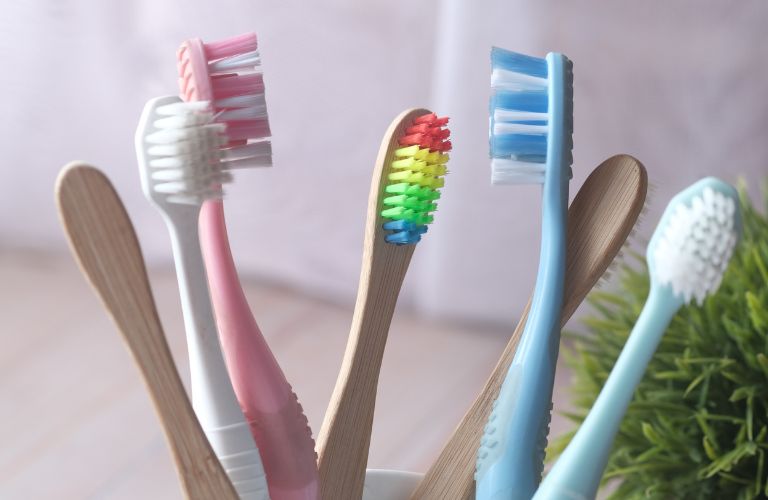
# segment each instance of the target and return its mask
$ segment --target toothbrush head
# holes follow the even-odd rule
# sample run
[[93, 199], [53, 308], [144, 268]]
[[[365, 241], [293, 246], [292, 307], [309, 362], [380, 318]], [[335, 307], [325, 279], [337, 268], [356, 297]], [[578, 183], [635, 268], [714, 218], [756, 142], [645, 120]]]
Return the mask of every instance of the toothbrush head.
[[221, 169], [218, 150], [227, 141], [224, 133], [225, 125], [212, 123], [212, 113], [207, 102], [185, 103], [175, 96], [153, 98], [145, 105], [136, 134], [136, 150], [143, 190], [146, 197], [159, 205], [170, 203], [197, 205], [208, 199], [216, 199], [222, 196], [221, 185], [231, 180], [231, 175]]
[[493, 46], [491, 53], [492, 74], [491, 79], [492, 94], [490, 100], [489, 141], [491, 162], [492, 184], [544, 183], [549, 169], [556, 178], [567, 181], [571, 178], [573, 118], [573, 77], [571, 61], [561, 54], [551, 53], [544, 59], [523, 55]]
[[199, 39], [191, 39], [184, 42], [177, 51], [180, 94], [184, 101], [210, 101], [216, 123], [225, 123], [227, 127], [227, 136], [230, 143], [243, 143], [248, 141], [264, 139], [271, 135], [268, 118], [265, 96], [265, 89], [256, 35], [252, 32], [242, 35], [214, 42], [204, 43]]
[[452, 148], [449, 139], [450, 131], [446, 128], [448, 117], [439, 118], [432, 112], [415, 117], [402, 136], [398, 138], [398, 148], [394, 150], [394, 159], [389, 166], [390, 170], [387, 176], [382, 210], [380, 215], [388, 221], [383, 224], [383, 229], [388, 233], [385, 238], [388, 243], [399, 245], [414, 244], [420, 241], [421, 235], [427, 231], [427, 225], [433, 221], [433, 213], [437, 208], [436, 200], [440, 197], [440, 190], [444, 185], [444, 176], [447, 172], [446, 164], [449, 158], [448, 151]]
[[227, 143], [226, 128], [224, 124], [214, 122], [214, 115], [207, 101], [183, 102], [176, 96], [152, 98], [145, 106], [136, 133], [135, 144], [143, 190], [146, 197], [159, 206], [170, 204], [201, 205], [206, 200], [223, 198], [222, 185], [232, 180], [230, 168], [264, 164], [271, 162], [270, 144], [264, 141], [228, 149], [223, 148]]
[[675, 296], [683, 303], [689, 303], [693, 298], [700, 306], [708, 295], [715, 292], [719, 286], [740, 235], [741, 223], [738, 195], [733, 187], [713, 177], [709, 177], [699, 181], [675, 196], [668, 205], [655, 231], [647, 249], [647, 259], [652, 282], [671, 288]]

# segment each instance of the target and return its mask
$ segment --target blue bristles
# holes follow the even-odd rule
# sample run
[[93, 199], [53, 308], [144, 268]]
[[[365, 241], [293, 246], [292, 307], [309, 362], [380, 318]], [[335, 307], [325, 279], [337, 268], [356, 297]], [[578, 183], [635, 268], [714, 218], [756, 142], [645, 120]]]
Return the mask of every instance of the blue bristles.
[[418, 243], [421, 239], [421, 235], [427, 232], [429, 226], [417, 224], [403, 220], [397, 220], [384, 223], [382, 227], [386, 231], [393, 231], [384, 237], [386, 242], [399, 245], [412, 244]]
[[546, 60], [530, 56], [517, 53], [496, 47], [492, 47], [491, 58], [492, 68], [496, 68], [525, 74], [542, 78], [547, 78], [548, 73]]
[[547, 60], [520, 54], [494, 47], [491, 52], [492, 74], [492, 87], [493, 91], [490, 101], [490, 131], [489, 142], [492, 161], [492, 179], [494, 183], [538, 183], [543, 182], [542, 168], [534, 167], [547, 162], [548, 133], [550, 125], [549, 106], [549, 89]]
[[531, 91], [510, 91], [501, 89], [494, 92], [491, 98], [491, 103], [492, 111], [498, 109], [522, 111], [541, 113], [546, 113], [548, 108], [548, 98], [546, 89]]

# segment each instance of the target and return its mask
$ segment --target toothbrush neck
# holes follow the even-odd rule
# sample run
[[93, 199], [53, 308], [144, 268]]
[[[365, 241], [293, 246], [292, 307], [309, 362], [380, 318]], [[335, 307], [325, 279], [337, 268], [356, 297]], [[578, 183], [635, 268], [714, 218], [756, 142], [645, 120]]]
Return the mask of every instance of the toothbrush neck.
[[[649, 364], [668, 325], [680, 307], [680, 300], [675, 298], [668, 288], [652, 285], [646, 303], [597, 399], [582, 426], [584, 430], [578, 432], [592, 438], [592, 446], [600, 450], [604, 468], [615, 435], [636, 389], [643, 377]], [[604, 439], [596, 439], [595, 435], [601, 435]]]

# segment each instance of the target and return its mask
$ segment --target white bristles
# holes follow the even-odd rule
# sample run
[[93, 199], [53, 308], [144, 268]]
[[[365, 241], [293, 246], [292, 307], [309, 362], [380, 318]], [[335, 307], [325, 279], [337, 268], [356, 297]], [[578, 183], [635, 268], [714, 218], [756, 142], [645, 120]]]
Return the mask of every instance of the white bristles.
[[176, 129], [177, 124], [187, 121], [194, 122], [181, 117], [178, 121], [172, 120], [168, 121], [160, 120], [155, 121], [155, 125], [159, 130], [151, 134], [146, 137], [146, 142], [150, 144], [165, 145], [177, 145], [183, 147], [194, 148], [194, 150], [201, 148], [196, 141], [211, 141], [220, 146], [226, 143], [226, 138], [222, 137], [225, 127], [220, 124], [208, 124], [199, 126], [192, 124], [184, 125]]
[[157, 193], [169, 195], [166, 199], [170, 202], [186, 204], [197, 204], [208, 199], [219, 199], [223, 194], [221, 185], [231, 180], [231, 175], [222, 168], [220, 150], [227, 142], [224, 125], [213, 123], [213, 114], [208, 103], [199, 101], [186, 103], [180, 102], [157, 107], [151, 120], [153, 131], [144, 137], [147, 159], [147, 165], [151, 170], [148, 174], [152, 190]]
[[548, 130], [548, 125], [535, 125], [515, 123], [511, 123], [495, 122], [492, 133], [495, 135], [512, 134], [546, 134]]
[[155, 109], [156, 114], [168, 116], [179, 115], [185, 115], [197, 111], [204, 112], [210, 110], [209, 101], [196, 101], [192, 102], [177, 102], [160, 106]]
[[710, 187], [706, 187], [701, 194], [693, 198], [689, 205], [682, 203], [675, 207], [659, 239], [652, 257], [656, 276], [662, 285], [670, 285], [675, 293], [687, 302], [695, 298], [700, 305], [707, 295], [717, 290], [738, 239], [738, 231], [735, 223], [736, 203], [734, 199], [714, 190]]
[[548, 78], [541, 75], [546, 75], [547, 63], [543, 60], [498, 49], [492, 49], [492, 66], [491, 81], [492, 94], [491, 101], [490, 129], [491, 183], [496, 184], [514, 184], [543, 183], [545, 179], [545, 167], [547, 138], [551, 130], [547, 99], [549, 88]]
[[[140, 141], [142, 163], [145, 170], [146, 187], [158, 201], [185, 204], [199, 204], [206, 200], [219, 199], [223, 196], [222, 185], [232, 181], [230, 170], [238, 168], [272, 166], [272, 149], [269, 141], [256, 141], [241, 145], [228, 146], [225, 123], [214, 123], [215, 116], [208, 102], [194, 101], [160, 105], [145, 112], [143, 129], [145, 134]], [[221, 114], [230, 113], [228, 120], [248, 119], [259, 113], [266, 114], [262, 97], [247, 96], [239, 99], [239, 103], [252, 104], [249, 108], [225, 111]], [[161, 98], [166, 102], [171, 98]]]
[[506, 90], [530, 90], [547, 89], [548, 84], [547, 79], [498, 68], [493, 68], [491, 76], [491, 88], [503, 88]]
[[267, 119], [267, 112], [266, 103], [265, 105], [240, 108], [223, 111], [217, 114], [216, 119], [221, 122], [251, 120]]
[[234, 108], [257, 107], [266, 106], [266, 101], [264, 93], [254, 94], [242, 95], [219, 99], [214, 102], [214, 107], [219, 108]]
[[190, 113], [185, 115], [167, 116], [167, 117], [156, 120], [155, 127], [161, 129], [178, 129], [200, 125], [210, 124], [209, 117], [201, 113]]
[[271, 143], [267, 141], [249, 143], [241, 146], [233, 147], [222, 151], [222, 159], [229, 164], [231, 160], [249, 159], [255, 162], [260, 166], [264, 166], [271, 165], [272, 153]]
[[544, 122], [548, 121], [548, 113], [542, 113], [502, 109], [496, 108], [493, 117], [495, 121], [503, 122], [514, 121], [537, 121]]
[[520, 161], [512, 159], [503, 159], [495, 158], [491, 160], [491, 166], [492, 176], [491, 180], [493, 184], [531, 184], [544, 182], [545, 168], [545, 164]]
[[249, 52], [211, 62], [208, 66], [210, 74], [217, 73], [221, 73], [245, 69], [249, 69], [255, 72], [260, 72], [261, 68], [260, 69], [261, 62], [258, 50]]

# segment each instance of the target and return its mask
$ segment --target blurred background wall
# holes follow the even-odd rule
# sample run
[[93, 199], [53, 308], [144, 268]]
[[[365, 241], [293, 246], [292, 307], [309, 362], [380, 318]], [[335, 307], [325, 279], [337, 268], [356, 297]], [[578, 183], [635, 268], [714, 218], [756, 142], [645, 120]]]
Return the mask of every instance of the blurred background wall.
[[94, 0], [5, 0], [0, 8], [0, 92], [4, 99], [4, 118], [0, 122], [0, 248], [65, 251], [52, 200], [54, 177], [64, 163], [77, 158], [98, 165], [110, 175], [128, 206], [151, 264], [170, 263], [169, 240], [160, 219], [141, 195], [133, 150], [133, 133], [144, 101], [155, 95], [176, 93], [175, 49], [182, 40], [196, 35], [211, 41], [251, 30], [259, 33], [274, 140], [274, 169], [241, 172], [229, 192], [227, 211], [236, 260], [243, 274], [349, 304], [355, 299], [370, 174], [382, 132], [393, 117], [405, 107], [427, 106], [452, 118], [454, 149], [449, 176], [436, 223], [420, 246], [405, 286], [402, 304], [425, 314], [504, 324], [513, 322], [532, 287], [538, 250], [538, 187], [490, 187], [487, 154], [488, 51], [491, 44], [540, 56], [553, 49], [569, 55], [575, 66], [575, 133], [573, 194], [591, 169], [611, 154], [627, 152], [643, 160], [655, 189], [639, 238], [648, 235], [670, 195], [703, 176], [713, 174], [731, 182], [741, 175], [754, 185], [768, 174], [768, 37], [768, 4], [764, 1], [679, 0], [664, 2], [511, 1], [293, 0], [188, 0], [109, 2]]
[[[533, 286], [539, 245], [539, 186], [490, 186], [487, 153], [487, 110], [490, 45], [540, 56], [559, 50], [575, 61], [574, 195], [592, 168], [614, 153], [631, 153], [646, 165], [654, 190], [635, 242], [641, 249], [671, 195], [708, 174], [732, 182], [745, 177], [754, 195], [768, 174], [768, 1], [667, 0], [663, 2], [560, 0], [132, 0], [1, 0], [0, 13], [0, 377], [0, 498], [180, 499], [169, 455], [146, 393], [113, 328], [69, 256], [53, 203], [53, 187], [58, 170], [70, 160], [85, 160], [105, 170], [124, 199], [149, 261], [154, 294], [183, 380], [189, 381], [182, 322], [167, 233], [159, 216], [140, 191], [132, 137], [144, 102], [153, 96], [176, 93], [175, 50], [189, 36], [211, 41], [254, 30], [259, 34], [273, 136], [274, 168], [237, 173], [226, 204], [233, 250], [253, 308], [273, 351], [300, 397], [315, 435], [319, 429], [342, 357], [357, 287], [370, 176], [381, 137], [391, 119], [407, 107], [428, 107], [451, 118], [454, 150], [437, 220], [415, 254], [391, 329], [379, 385], [369, 466], [424, 471], [430, 465], [493, 367]], [[562, 364], [557, 370], [552, 435], [561, 435], [570, 425], [558, 412], [568, 409], [568, 372]]]

